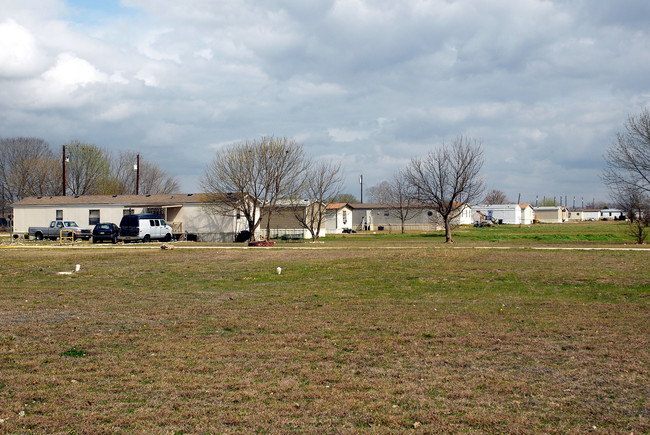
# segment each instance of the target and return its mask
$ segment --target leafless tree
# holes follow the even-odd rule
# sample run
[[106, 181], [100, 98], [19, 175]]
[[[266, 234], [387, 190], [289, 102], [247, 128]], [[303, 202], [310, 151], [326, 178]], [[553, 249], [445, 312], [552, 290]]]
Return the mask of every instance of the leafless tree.
[[649, 217], [648, 204], [650, 196], [650, 111], [646, 108], [636, 115], [629, 115], [622, 131], [617, 133], [616, 138], [605, 155], [605, 168], [602, 177], [618, 206], [627, 211], [630, 222], [630, 230], [639, 243], [643, 243], [647, 234], [647, 229]]
[[422, 158], [413, 158], [405, 171], [406, 178], [421, 200], [431, 206], [440, 216], [444, 223], [446, 242], [453, 243], [452, 232], [452, 220], [458, 217], [466, 205], [478, 200], [483, 190], [483, 182], [479, 175], [483, 162], [482, 149], [481, 144], [476, 141], [459, 135], [451, 144], [443, 144]]
[[[208, 165], [200, 182], [206, 198], [206, 205], [218, 213], [228, 215], [234, 211], [240, 213], [247, 221], [251, 239], [254, 240], [256, 230], [259, 226], [261, 219], [260, 209], [264, 208], [269, 214], [264, 218], [269, 220], [278, 200], [283, 197], [294, 197], [299, 186], [298, 180], [304, 168], [304, 152], [302, 146], [287, 138], [264, 137], [260, 140], [247, 141], [241, 144], [230, 146], [216, 152], [215, 158]], [[267, 227], [267, 238], [269, 232]]]
[[47, 142], [42, 139], [26, 137], [17, 137], [15, 138], [4, 138], [0, 140], [0, 185], [3, 202], [6, 206], [27, 196], [34, 196], [55, 195], [59, 193], [62, 187], [60, 172], [61, 164], [54, 156]]
[[420, 214], [422, 210], [420, 207], [415, 207], [417, 199], [417, 192], [409, 182], [405, 171], [401, 170], [394, 174], [390, 181], [382, 181], [379, 185], [369, 188], [369, 192], [373, 201], [384, 205], [387, 209], [390, 215], [400, 220], [401, 224], [401, 232], [404, 233], [406, 221], [410, 220]]
[[139, 190], [141, 194], [167, 194], [179, 192], [180, 186], [178, 182], [175, 178], [170, 176], [158, 165], [152, 162], [141, 160], [140, 171], [140, 188]]
[[405, 222], [414, 218], [422, 212], [421, 208], [417, 206], [417, 191], [409, 181], [406, 171], [400, 170], [394, 175], [389, 184], [390, 186], [391, 199], [389, 203], [389, 213], [401, 220], [401, 234], [405, 233]]
[[115, 186], [111, 178], [110, 169], [110, 162], [108, 154], [105, 150], [93, 144], [84, 143], [77, 140], [65, 144], [67, 160], [66, 167], [67, 186], [71, 194], [78, 195], [111, 194]]
[[323, 161], [311, 162], [308, 169], [304, 173], [300, 185], [301, 187], [296, 198], [292, 200], [292, 204], [293, 214], [301, 226], [309, 231], [312, 237], [313, 241], [317, 241], [321, 230], [325, 224], [326, 214], [326, 199], [338, 195], [342, 187], [342, 182], [340, 168], [340, 163], [336, 163]]
[[381, 204], [387, 204], [393, 200], [392, 188], [390, 182], [385, 180], [379, 184], [368, 188], [367, 192], [371, 202]]
[[[179, 183], [174, 177], [170, 176], [157, 164], [144, 158], [140, 160], [139, 174], [139, 181], [140, 185], [138, 190], [142, 194], [162, 194], [177, 193], [180, 189]], [[138, 153], [133, 151], [120, 151], [116, 157], [111, 158], [111, 175], [115, 182], [114, 190], [113, 194], [136, 194], [136, 171], [135, 166], [138, 159]]]
[[628, 233], [633, 236], [638, 244], [643, 244], [648, 234], [648, 228], [650, 225], [650, 195], [639, 189], [630, 189], [625, 192], [619, 192], [617, 205], [622, 209], [626, 211], [628, 222], [629, 220]]
[[509, 202], [504, 192], [496, 189], [491, 189], [485, 196], [483, 200], [485, 204], [490, 205], [501, 204], [505, 204]]
[[630, 115], [624, 126], [624, 131], [617, 133], [616, 139], [607, 152], [605, 159], [605, 167], [603, 178], [605, 184], [617, 192], [621, 189], [641, 190], [650, 193], [650, 110], [644, 109], [637, 115]]

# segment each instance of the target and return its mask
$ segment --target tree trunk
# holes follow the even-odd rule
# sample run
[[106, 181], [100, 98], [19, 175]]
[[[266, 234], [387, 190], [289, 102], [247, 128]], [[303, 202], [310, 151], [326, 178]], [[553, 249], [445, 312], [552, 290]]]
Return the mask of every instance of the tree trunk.
[[270, 239], [271, 218], [271, 215], [270, 206], [268, 209], [267, 223], [266, 228], [266, 241], [269, 241]]
[[251, 220], [248, 221], [249, 233], [250, 233], [249, 237], [249, 241], [255, 241], [255, 222]]
[[446, 243], [454, 243], [453, 241], [451, 228], [451, 224], [450, 220], [447, 216], [444, 220], [445, 224], [445, 231]]

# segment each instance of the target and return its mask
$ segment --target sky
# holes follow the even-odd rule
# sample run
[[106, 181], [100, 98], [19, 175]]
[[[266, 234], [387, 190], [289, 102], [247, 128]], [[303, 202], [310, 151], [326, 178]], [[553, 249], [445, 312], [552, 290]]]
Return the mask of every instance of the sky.
[[650, 106], [650, 1], [639, 0], [267, 0], [3, 0], [0, 9], [0, 137], [30, 136], [44, 139], [56, 150], [72, 139], [114, 150], [135, 150], [177, 178], [184, 192], [200, 192], [199, 180], [217, 149], [265, 136], [288, 137], [303, 145], [310, 158], [341, 161], [346, 191], [360, 197], [359, 174], [363, 174], [364, 190], [385, 180], [417, 158], [462, 135], [482, 143], [485, 161], [481, 172], [487, 189], [503, 190], [511, 201], [534, 202], [536, 198], [567, 197], [570, 204], [610, 198], [600, 178], [604, 155], [628, 117]]

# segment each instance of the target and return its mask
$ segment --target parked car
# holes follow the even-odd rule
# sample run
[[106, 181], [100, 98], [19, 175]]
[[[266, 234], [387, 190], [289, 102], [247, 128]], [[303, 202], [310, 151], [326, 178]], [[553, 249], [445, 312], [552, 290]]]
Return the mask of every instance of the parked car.
[[112, 223], [98, 223], [94, 228], [92, 234], [92, 242], [94, 243], [106, 241], [110, 241], [114, 244], [116, 244], [119, 233], [119, 228], [116, 224]]
[[118, 239], [126, 242], [131, 241], [136, 241], [149, 242], [153, 240], [161, 240], [167, 242], [172, 241], [172, 228], [165, 221], [162, 216], [151, 214], [133, 214], [133, 215], [124, 215], [119, 225], [120, 229]]
[[62, 233], [65, 236], [72, 236], [76, 239], [79, 238], [89, 240], [92, 236], [92, 229], [80, 227], [73, 221], [67, 221], [53, 220], [48, 227], [28, 227], [28, 236], [37, 239], [35, 240], [51, 239], [55, 240], [59, 238]]

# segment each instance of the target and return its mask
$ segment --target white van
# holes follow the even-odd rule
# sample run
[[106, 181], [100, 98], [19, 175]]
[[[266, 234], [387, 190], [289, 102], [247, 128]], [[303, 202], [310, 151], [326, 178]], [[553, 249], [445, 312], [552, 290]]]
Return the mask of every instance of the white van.
[[161, 240], [167, 242], [172, 241], [172, 229], [161, 216], [152, 214], [136, 214], [132, 215], [124, 215], [120, 223], [120, 230], [118, 239], [126, 242], [131, 241], [136, 241], [149, 242], [153, 240]]

